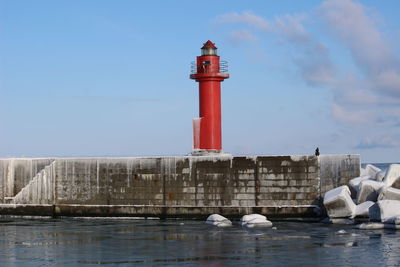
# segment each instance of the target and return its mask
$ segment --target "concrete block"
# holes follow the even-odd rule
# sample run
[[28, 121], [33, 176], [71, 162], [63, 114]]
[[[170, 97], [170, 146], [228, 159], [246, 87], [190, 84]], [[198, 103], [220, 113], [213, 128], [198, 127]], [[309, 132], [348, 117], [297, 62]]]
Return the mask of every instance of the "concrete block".
[[383, 187], [380, 191], [380, 192], [378, 196], [378, 200], [400, 200], [400, 189], [395, 188], [391, 187]]
[[323, 203], [327, 211], [329, 217], [334, 218], [354, 217], [355, 213], [356, 206], [351, 198], [350, 193], [348, 186], [344, 185], [326, 192], [324, 198]]
[[396, 180], [400, 178], [400, 164], [391, 164], [389, 167], [383, 180], [383, 183], [385, 183], [385, 185], [389, 187], [393, 185], [396, 181]]
[[355, 217], [368, 217], [369, 215], [369, 208], [376, 203], [372, 202], [373, 201], [366, 201], [356, 206], [355, 213]]
[[382, 190], [380, 189], [386, 185], [382, 182], [371, 180], [365, 180], [360, 183], [359, 187], [359, 191], [357, 193], [357, 198], [356, 203], [358, 204], [362, 203], [366, 201], [377, 201], [377, 199], [379, 194], [379, 190]]
[[383, 181], [384, 177], [385, 177], [386, 173], [385, 171], [380, 171], [378, 172], [377, 172], [374, 178], [376, 181]]
[[367, 164], [365, 168], [360, 168], [360, 176], [366, 176], [375, 177], [376, 173], [380, 172], [381, 170], [381, 169], [371, 164]]
[[362, 176], [354, 178], [349, 181], [349, 187], [351, 191], [352, 195], [354, 195], [356, 196], [359, 190], [359, 187], [360, 183], [366, 180], [374, 180], [371, 176], [367, 175], [363, 176]]
[[400, 201], [398, 200], [380, 200], [369, 208], [369, 216], [371, 221], [378, 221], [383, 222], [387, 221], [390, 217], [400, 216]]

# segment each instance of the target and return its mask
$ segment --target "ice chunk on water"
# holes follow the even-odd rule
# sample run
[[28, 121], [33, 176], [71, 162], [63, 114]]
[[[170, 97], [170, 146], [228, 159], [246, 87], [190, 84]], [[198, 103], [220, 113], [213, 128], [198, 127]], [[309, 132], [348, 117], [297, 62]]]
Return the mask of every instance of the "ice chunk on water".
[[390, 217], [385, 220], [384, 223], [391, 224], [400, 225], [400, 216], [392, 216], [394, 217]]
[[249, 215], [244, 215], [241, 219], [241, 225], [245, 227], [251, 228], [256, 227], [272, 227], [272, 222], [268, 221], [266, 217], [262, 215], [258, 214], [251, 214]]
[[224, 227], [231, 226], [232, 224], [232, 222], [228, 219], [218, 214], [212, 214], [207, 218], [206, 223], [207, 224], [213, 225], [219, 227]]
[[324, 198], [323, 203], [325, 207], [330, 218], [336, 218], [355, 217], [355, 212], [356, 206], [351, 198], [350, 193], [348, 186], [344, 185], [326, 192]]
[[363, 230], [368, 230], [385, 229], [396, 229], [394, 230], [400, 229], [400, 225], [388, 223], [375, 223], [369, 222], [371, 223], [363, 223], [355, 226], [355, 228]]

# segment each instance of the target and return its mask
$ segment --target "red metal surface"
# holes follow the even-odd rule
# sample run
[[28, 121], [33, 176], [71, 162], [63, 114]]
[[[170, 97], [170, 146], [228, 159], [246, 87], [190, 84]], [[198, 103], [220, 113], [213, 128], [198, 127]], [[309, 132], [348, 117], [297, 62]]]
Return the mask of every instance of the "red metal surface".
[[[216, 150], [221, 151], [222, 147], [221, 110], [221, 89], [220, 84], [224, 79], [229, 78], [229, 74], [225, 73], [220, 73], [220, 57], [216, 55], [197, 56], [197, 69], [196, 73], [190, 75], [190, 79], [195, 79], [199, 84], [199, 117], [201, 118], [198, 138], [194, 132], [194, 139], [199, 141], [194, 144], [194, 149], [209, 150]], [[211, 41], [207, 41], [204, 45], [212, 48], [217, 49]]]

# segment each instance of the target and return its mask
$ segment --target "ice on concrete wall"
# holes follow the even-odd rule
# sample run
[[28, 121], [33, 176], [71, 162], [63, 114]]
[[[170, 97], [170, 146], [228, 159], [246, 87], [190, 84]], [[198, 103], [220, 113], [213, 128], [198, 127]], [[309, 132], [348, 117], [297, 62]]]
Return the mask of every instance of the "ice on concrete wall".
[[14, 204], [54, 204], [54, 193], [55, 171], [55, 161], [47, 166], [33, 177], [31, 181], [14, 197]]
[[15, 195], [31, 181], [34, 176], [42, 170], [46, 166], [50, 164], [55, 160], [51, 158], [10, 158], [8, 159], [0, 159], [0, 202], [10, 203], [14, 199]]

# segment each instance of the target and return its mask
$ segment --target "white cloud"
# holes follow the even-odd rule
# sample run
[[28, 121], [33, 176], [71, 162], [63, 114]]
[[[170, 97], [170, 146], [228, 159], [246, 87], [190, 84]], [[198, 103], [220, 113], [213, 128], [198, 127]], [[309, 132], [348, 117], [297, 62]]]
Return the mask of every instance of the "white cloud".
[[257, 41], [257, 38], [250, 32], [246, 30], [238, 30], [230, 33], [230, 39], [235, 43], [239, 43], [245, 41], [249, 42], [253, 42], [253, 43]]
[[[255, 29], [263, 29], [267, 34], [275, 33], [283, 40], [286, 45], [302, 50], [302, 52], [293, 57], [293, 61], [298, 67], [301, 74], [307, 83], [314, 86], [323, 83], [330, 83], [334, 81], [334, 77], [336, 70], [329, 57], [329, 51], [327, 47], [312, 36], [304, 27], [303, 22], [306, 18], [305, 14], [297, 15], [290, 15], [288, 14], [276, 17], [273, 21], [270, 21], [250, 12], [244, 12], [240, 13], [229, 13], [217, 16], [215, 20], [218, 24], [243, 24]], [[230, 39], [235, 42], [247, 41], [254, 42], [258, 39], [247, 30], [238, 30], [230, 33]]]
[[369, 123], [375, 120], [374, 115], [370, 112], [363, 110], [349, 110], [342, 106], [335, 103], [332, 103], [331, 112], [332, 110], [332, 116], [335, 120], [343, 122], [360, 123]]
[[[392, 47], [367, 10], [362, 4], [349, 0], [326, 0], [313, 11], [308, 14], [284, 14], [270, 20], [249, 12], [223, 14], [217, 17], [216, 21], [220, 24], [241, 24], [255, 30], [260, 29], [264, 30], [258, 35], [275, 34], [293, 53], [292, 58], [304, 81], [311, 86], [330, 89], [333, 95], [331, 106], [331, 114], [333, 119], [351, 126], [367, 124], [371, 126], [394, 125], [400, 125], [400, 62]], [[332, 59], [329, 47], [308, 29], [308, 22], [312, 19], [309, 14], [313, 15], [312, 23], [321, 27], [324, 33], [334, 40], [341, 42], [350, 52], [351, 58], [355, 64], [355, 68], [350, 71], [335, 63]], [[233, 31], [230, 37], [239, 42], [261, 39], [246, 31]]]
[[400, 62], [392, 49], [388, 41], [386, 40], [374, 21], [367, 13], [365, 8], [361, 4], [348, 0], [326, 0], [319, 8], [319, 14], [333, 34], [348, 47], [359, 70], [364, 73], [364, 77], [370, 85], [372, 90], [388, 93], [388, 94], [400, 96]]
[[369, 137], [363, 139], [355, 148], [361, 149], [365, 149], [386, 148], [395, 148], [400, 147], [400, 135], [396, 136], [379, 136], [371, 138]]
[[303, 23], [304, 18], [305, 20], [306, 15], [290, 15], [288, 14], [277, 17], [274, 22], [274, 30], [281, 34], [290, 42], [302, 43], [306, 43], [313, 42], [311, 37], [308, 31], [304, 28]]

